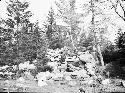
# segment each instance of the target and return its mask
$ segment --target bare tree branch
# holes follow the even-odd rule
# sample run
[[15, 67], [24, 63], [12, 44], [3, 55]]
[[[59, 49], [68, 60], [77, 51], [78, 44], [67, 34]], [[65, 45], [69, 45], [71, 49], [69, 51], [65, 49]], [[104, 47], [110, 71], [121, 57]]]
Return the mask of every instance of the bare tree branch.
[[119, 14], [119, 12], [117, 10], [118, 3], [125, 14], [125, 10], [123, 6], [119, 0], [117, 0], [116, 4], [115, 6], [111, 0], [109, 1], [112, 3], [112, 7], [113, 7], [117, 15], [122, 19], [124, 20], [122, 21], [125, 21], [125, 17]]
[[123, 6], [119, 0], [119, 3], [123, 11], [125, 12], [125, 10]]

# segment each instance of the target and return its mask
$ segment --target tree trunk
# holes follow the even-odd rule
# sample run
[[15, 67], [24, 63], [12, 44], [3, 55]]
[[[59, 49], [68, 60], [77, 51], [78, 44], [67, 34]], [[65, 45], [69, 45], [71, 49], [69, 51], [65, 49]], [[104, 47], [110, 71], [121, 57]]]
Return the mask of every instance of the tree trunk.
[[94, 0], [91, 0], [91, 6], [92, 10], [91, 8], [92, 14], [92, 21], [91, 22], [92, 26], [92, 30], [94, 37], [94, 43], [93, 47], [97, 48], [96, 49], [97, 54], [99, 54], [99, 59], [101, 59], [97, 61], [100, 61], [102, 66], [104, 67], [104, 63], [103, 58], [101, 51], [100, 46], [98, 43], [97, 36], [96, 38], [95, 25], [94, 21], [95, 17], [95, 12], [94, 14], [95, 11], [93, 7], [94, 7]]
[[99, 54], [99, 56], [102, 67], [104, 67], [104, 63], [103, 58], [100, 47], [99, 43], [97, 46], [97, 50], [99, 51], [97, 51]]
[[71, 27], [70, 34], [70, 38], [73, 49], [74, 51], [75, 47], [73, 38], [72, 31], [73, 33], [72, 25]]

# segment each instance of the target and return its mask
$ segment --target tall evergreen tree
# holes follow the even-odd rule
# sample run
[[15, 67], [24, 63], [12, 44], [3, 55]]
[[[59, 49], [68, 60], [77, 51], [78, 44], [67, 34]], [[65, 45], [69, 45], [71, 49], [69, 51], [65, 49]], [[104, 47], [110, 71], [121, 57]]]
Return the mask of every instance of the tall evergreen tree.
[[5, 21], [4, 19], [4, 22], [7, 28], [9, 28], [13, 30], [13, 37], [15, 40], [14, 44], [15, 44], [16, 49], [16, 53], [18, 57], [16, 59], [18, 60], [14, 61], [18, 63], [18, 61], [26, 61], [22, 59], [25, 59], [22, 57], [21, 46], [22, 42], [21, 38], [25, 35], [24, 33], [28, 32], [29, 24], [31, 24], [29, 20], [30, 17], [32, 16], [31, 11], [27, 11], [25, 10], [29, 7], [29, 3], [27, 2], [22, 2], [18, 0], [9, 0], [11, 1], [7, 2], [8, 6], [7, 4], [7, 13], [8, 17]]
[[17, 57], [15, 50], [16, 48], [14, 43], [12, 42], [14, 42], [12, 34], [13, 30], [11, 29], [6, 29], [1, 26], [0, 29], [0, 64], [3, 65], [8, 64], [9, 66], [11, 62], [12, 64], [13, 60], [14, 59]]
[[55, 16], [54, 12], [52, 8], [52, 6], [49, 12], [47, 17], [47, 21], [46, 25], [45, 25], [47, 29], [46, 34], [49, 40], [51, 41], [52, 38], [55, 31], [55, 28], [56, 24], [54, 16]]
[[[31, 11], [28, 11], [27, 9], [29, 5], [29, 3], [27, 2], [22, 2], [18, 0], [9, 0], [11, 1], [7, 2], [8, 6], [7, 7], [7, 11], [8, 17], [5, 21], [4, 19], [2, 24], [5, 24], [5, 29], [6, 27], [7, 31], [11, 31], [11, 35], [9, 35], [9, 36], [13, 35], [12, 36], [11, 42], [13, 46], [12, 49], [16, 55], [14, 59], [12, 61], [16, 63], [17, 64], [19, 64], [21, 62], [28, 61], [32, 61], [32, 60], [37, 58], [39, 50], [40, 50], [43, 45], [45, 47], [46, 44], [42, 44], [44, 43], [44, 38], [41, 39], [42, 30], [39, 28], [38, 23], [32, 23], [30, 22], [30, 18], [32, 15]], [[12, 47], [8, 47], [9, 50]], [[10, 54], [12, 54], [11, 52]], [[3, 58], [5, 58], [4, 56]]]
[[47, 17], [47, 21], [44, 26], [45, 26], [46, 30], [46, 35], [48, 39], [49, 44], [49, 48], [50, 48], [54, 49], [63, 47], [62, 40], [61, 36], [62, 38], [61, 33], [59, 27], [56, 23], [55, 14], [53, 8], [52, 10], [52, 6], [49, 12]]

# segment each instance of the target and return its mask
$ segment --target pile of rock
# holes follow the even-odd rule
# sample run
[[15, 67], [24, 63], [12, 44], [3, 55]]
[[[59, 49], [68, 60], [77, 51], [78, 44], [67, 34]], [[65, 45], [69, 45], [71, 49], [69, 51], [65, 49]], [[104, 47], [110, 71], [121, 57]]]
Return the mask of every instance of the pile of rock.
[[[38, 86], [42, 86], [47, 85], [46, 81], [48, 81], [48, 79], [54, 80], [55, 79], [59, 78], [63, 78], [70, 83], [68, 84], [71, 85], [76, 85], [76, 83], [74, 83], [72, 76], [76, 76], [77, 78], [77, 79], [82, 77], [83, 78], [90, 78], [89, 74], [91, 74], [93, 77], [95, 74], [95, 68], [96, 62], [93, 56], [87, 51], [88, 52], [84, 52], [78, 53], [78, 56], [66, 56], [64, 64], [63, 65], [60, 61], [61, 57], [61, 51], [63, 50], [59, 49], [55, 50], [50, 49], [49, 48], [46, 56], [50, 59], [50, 62], [47, 63], [47, 65], [53, 67], [54, 71], [50, 73], [51, 72], [46, 71], [48, 72], [42, 72], [38, 73], [36, 77], [37, 77], [38, 82]], [[71, 64], [68, 63], [72, 62], [70, 63], [74, 62], [78, 62], [76, 61], [84, 61], [85, 63], [86, 70], [85, 68], [76, 67]], [[67, 65], [69, 65], [69, 66], [72, 70], [74, 72], [66, 72]], [[64, 71], [60, 72], [60, 69], [64, 69]]]
[[47, 52], [46, 56], [48, 57], [46, 58], [49, 58], [51, 62], [59, 61], [61, 58], [61, 51], [63, 50], [59, 49], [54, 50], [52, 49], [48, 49]]
[[36, 66], [34, 64], [30, 64], [30, 61], [26, 61], [28, 62], [20, 63], [19, 66], [19, 70], [26, 70], [24, 69], [28, 70], [32, 69], [36, 69]]
[[16, 65], [10, 66], [7, 65], [0, 67], [0, 77], [3, 78], [9, 78], [7, 77], [12, 78], [15, 74], [15, 73], [17, 66]]

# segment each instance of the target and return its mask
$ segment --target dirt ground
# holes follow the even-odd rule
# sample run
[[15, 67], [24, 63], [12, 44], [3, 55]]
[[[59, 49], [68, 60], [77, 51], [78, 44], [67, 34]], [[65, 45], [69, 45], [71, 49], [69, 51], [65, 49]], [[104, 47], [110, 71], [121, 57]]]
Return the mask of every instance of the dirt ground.
[[0, 92], [8, 92], [6, 91], [13, 92], [36, 92], [51, 93], [103, 93], [118, 92], [125, 92], [125, 88], [121, 86], [115, 86], [111, 85], [103, 86], [101, 85], [93, 87], [94, 86], [90, 86], [83, 84], [79, 83], [83, 81], [78, 81], [76, 80], [74, 81], [78, 83], [74, 86], [68, 85], [68, 82], [64, 81], [48, 81], [47, 83], [48, 85], [41, 87], [40, 88], [37, 84], [37, 81], [29, 80], [28, 82], [28, 80], [24, 83], [17, 83], [16, 80], [10, 80], [8, 81], [0, 80]]

